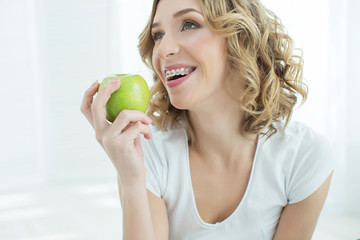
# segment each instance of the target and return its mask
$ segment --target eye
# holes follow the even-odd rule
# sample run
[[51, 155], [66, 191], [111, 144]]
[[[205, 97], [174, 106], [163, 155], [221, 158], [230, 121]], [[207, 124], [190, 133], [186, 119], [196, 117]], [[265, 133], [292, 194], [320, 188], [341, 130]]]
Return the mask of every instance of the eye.
[[185, 21], [183, 25], [182, 31], [183, 30], [188, 30], [199, 27], [200, 26], [196, 23], [192, 21]]
[[162, 38], [163, 33], [160, 32], [156, 32], [152, 34], [152, 38], [154, 42]]

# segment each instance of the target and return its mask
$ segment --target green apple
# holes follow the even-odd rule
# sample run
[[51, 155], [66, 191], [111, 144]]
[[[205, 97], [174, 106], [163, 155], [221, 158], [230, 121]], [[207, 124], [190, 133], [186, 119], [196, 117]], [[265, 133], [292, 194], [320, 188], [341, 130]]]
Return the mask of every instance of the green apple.
[[106, 104], [106, 119], [111, 122], [113, 122], [120, 112], [125, 109], [130, 110], [137, 110], [145, 113], [147, 109], [149, 100], [149, 88], [146, 82], [140, 75], [134, 74], [115, 74], [105, 77], [99, 86], [98, 91], [106, 84], [112, 81], [116, 77], [120, 78], [121, 84], [120, 88], [113, 93]]

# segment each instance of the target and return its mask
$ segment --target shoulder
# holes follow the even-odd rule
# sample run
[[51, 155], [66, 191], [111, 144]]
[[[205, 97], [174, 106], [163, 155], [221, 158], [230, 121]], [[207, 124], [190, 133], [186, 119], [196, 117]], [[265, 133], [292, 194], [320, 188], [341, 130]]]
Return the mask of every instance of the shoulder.
[[272, 148], [288, 150], [299, 151], [307, 149], [307, 150], [312, 149], [316, 149], [320, 151], [326, 149], [330, 147], [330, 143], [326, 137], [304, 123], [300, 122], [290, 122], [284, 130], [282, 124], [277, 124], [276, 127], [278, 131], [271, 137], [266, 141], [270, 143], [268, 143]]
[[304, 199], [314, 192], [325, 180], [334, 168], [334, 162], [331, 145], [327, 138], [304, 123], [296, 122], [291, 122], [283, 132], [281, 127], [274, 136], [269, 138], [264, 145], [265, 149], [265, 154], [270, 161], [280, 168], [281, 168], [285, 178], [285, 187], [289, 203], [295, 203]]
[[282, 125], [278, 124], [277, 132], [262, 144], [261, 149], [262, 161], [273, 168], [280, 170], [288, 183], [293, 179], [301, 178], [305, 179], [305, 175], [309, 175], [309, 180], [315, 175], [319, 175], [320, 173], [329, 174], [334, 167], [334, 161], [331, 144], [326, 137], [304, 123], [298, 122], [290, 122], [283, 132]]

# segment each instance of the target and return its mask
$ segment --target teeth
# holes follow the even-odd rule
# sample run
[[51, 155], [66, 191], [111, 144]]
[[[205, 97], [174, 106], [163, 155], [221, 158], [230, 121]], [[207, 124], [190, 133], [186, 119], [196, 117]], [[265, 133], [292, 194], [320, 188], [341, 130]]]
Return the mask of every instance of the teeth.
[[166, 71], [165, 73], [165, 77], [168, 78], [172, 77], [176, 75], [186, 75], [192, 72], [192, 70], [188, 69], [181, 68], [179, 69], [174, 69], [170, 71]]
[[184, 68], [181, 68], [181, 75], [185, 75], [185, 71]]

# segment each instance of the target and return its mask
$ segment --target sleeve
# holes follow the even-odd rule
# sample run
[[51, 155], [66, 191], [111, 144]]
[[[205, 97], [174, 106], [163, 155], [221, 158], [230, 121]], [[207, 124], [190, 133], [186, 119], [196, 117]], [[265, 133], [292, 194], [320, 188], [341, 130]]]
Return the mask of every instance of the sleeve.
[[310, 196], [313, 193], [321, 186], [334, 169], [334, 162], [333, 155], [331, 152], [331, 146], [328, 140], [323, 136], [315, 132], [310, 129], [306, 129], [298, 150], [293, 163], [288, 185], [288, 203], [291, 204], [299, 202]]
[[144, 164], [146, 171], [146, 188], [151, 192], [162, 199], [166, 183], [166, 165], [161, 156], [157, 150], [154, 141], [154, 137], [148, 140], [141, 136], [141, 144], [143, 151], [143, 156]]

